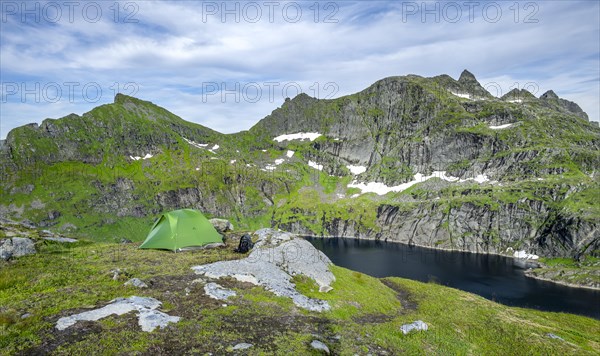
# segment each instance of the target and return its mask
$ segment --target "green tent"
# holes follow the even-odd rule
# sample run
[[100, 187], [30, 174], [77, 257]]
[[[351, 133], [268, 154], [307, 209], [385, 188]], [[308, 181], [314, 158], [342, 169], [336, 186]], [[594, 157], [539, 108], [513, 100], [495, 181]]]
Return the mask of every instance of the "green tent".
[[139, 248], [160, 249], [164, 249], [176, 251], [186, 247], [198, 247], [213, 243], [218, 243], [222, 242], [222, 238], [212, 225], [199, 211], [191, 209], [181, 209], [162, 214], [156, 221], [146, 239]]

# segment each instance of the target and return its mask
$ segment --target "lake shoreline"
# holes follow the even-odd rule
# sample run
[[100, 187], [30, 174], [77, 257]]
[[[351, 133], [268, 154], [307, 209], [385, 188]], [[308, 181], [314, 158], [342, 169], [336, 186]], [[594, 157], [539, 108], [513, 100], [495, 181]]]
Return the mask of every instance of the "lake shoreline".
[[[533, 274], [535, 273], [533, 269], [527, 269], [524, 273], [526, 277], [547, 282], [553, 283], [572, 288], [587, 289], [589, 290], [600, 291], [600, 287], [591, 286], [587, 285], [570, 283], [565, 281], [557, 280], [545, 277], [540, 276]], [[544, 270], [544, 267], [540, 267], [540, 269]]]
[[320, 239], [330, 239], [335, 238], [359, 240], [372, 241], [377, 241], [385, 243], [391, 243], [398, 244], [410, 247], [419, 247], [436, 251], [457, 252], [484, 255], [490, 255], [506, 257], [525, 264], [524, 274], [526, 277], [556, 284], [566, 287], [577, 289], [582, 289], [600, 291], [600, 287], [571, 283], [540, 276], [533, 274], [534, 269], [538, 268], [544, 270], [545, 266], [535, 260], [523, 259], [512, 256], [514, 255], [491, 252], [479, 252], [466, 250], [445, 248], [441, 248], [412, 243], [408, 243], [391, 240], [384, 240], [372, 238], [363, 238], [336, 236], [319, 236], [303, 234], [299, 236]]

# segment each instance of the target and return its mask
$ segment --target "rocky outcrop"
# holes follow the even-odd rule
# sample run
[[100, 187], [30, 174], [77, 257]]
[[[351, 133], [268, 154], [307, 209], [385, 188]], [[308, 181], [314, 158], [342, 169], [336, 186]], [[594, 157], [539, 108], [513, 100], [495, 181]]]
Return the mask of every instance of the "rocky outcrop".
[[196, 273], [214, 279], [225, 277], [231, 277], [244, 282], [248, 282], [262, 286], [276, 295], [291, 298], [296, 306], [313, 311], [323, 311], [330, 310], [330, 306], [327, 301], [309, 298], [297, 291], [292, 280], [292, 276], [303, 275], [314, 280], [319, 286], [322, 293], [330, 290], [335, 277], [329, 269], [331, 262], [329, 258], [315, 248], [306, 240], [298, 239], [292, 234], [271, 229], [262, 229], [255, 233], [257, 240], [251, 253], [247, 258], [235, 261], [221, 261], [206, 265], [196, 266], [192, 268]]

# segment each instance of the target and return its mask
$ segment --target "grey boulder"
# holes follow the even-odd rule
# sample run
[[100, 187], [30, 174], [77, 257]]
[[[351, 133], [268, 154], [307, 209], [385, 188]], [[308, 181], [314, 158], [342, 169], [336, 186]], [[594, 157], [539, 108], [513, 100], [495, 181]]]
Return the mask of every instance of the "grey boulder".
[[232, 223], [225, 219], [214, 218], [209, 220], [209, 221], [217, 231], [218, 232], [222, 234], [226, 232], [233, 231], [234, 227]]
[[133, 278], [124, 283], [124, 285], [129, 286], [131, 286], [139, 288], [148, 288], [148, 285], [144, 282], [138, 278]]
[[0, 240], [0, 259], [7, 260], [14, 257], [19, 257], [36, 253], [34, 242], [30, 238], [12, 237], [14, 238]]

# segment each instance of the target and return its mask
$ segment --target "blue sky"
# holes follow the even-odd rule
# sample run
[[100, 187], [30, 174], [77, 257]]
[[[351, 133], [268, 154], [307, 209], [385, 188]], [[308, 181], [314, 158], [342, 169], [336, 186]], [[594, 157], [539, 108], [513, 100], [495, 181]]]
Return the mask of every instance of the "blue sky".
[[463, 69], [469, 69], [494, 94], [505, 93], [516, 87], [531, 89], [537, 97], [551, 88], [561, 97], [577, 102], [597, 122], [600, 116], [600, 1], [458, 1], [454, 2], [364, 1], [287, 2], [269, 1], [244, 2], [80, 1], [23, 2], [2, 0], [0, 23], [0, 69], [1, 79], [0, 138], [4, 138], [11, 128], [73, 113], [81, 114], [99, 105], [112, 102], [117, 91], [151, 101], [190, 121], [202, 124], [222, 132], [234, 132], [247, 129], [299, 91], [322, 98], [337, 97], [359, 91], [386, 76], [413, 74], [428, 76], [444, 74], [457, 78]]

